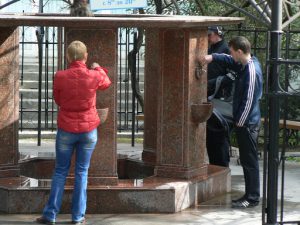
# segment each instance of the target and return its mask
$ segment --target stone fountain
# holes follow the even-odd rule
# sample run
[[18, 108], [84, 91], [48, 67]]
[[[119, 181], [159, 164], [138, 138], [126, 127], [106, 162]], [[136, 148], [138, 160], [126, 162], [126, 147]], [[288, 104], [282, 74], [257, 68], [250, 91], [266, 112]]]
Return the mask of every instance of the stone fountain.
[[[87, 213], [138, 213], [177, 212], [230, 190], [230, 169], [208, 165], [205, 160], [206, 121], [213, 107], [206, 102], [206, 73], [198, 70], [197, 57], [207, 53], [207, 27], [211, 25], [238, 24], [244, 19], [231, 17], [166, 16], [144, 15], [110, 15], [82, 18], [58, 14], [53, 15], [45, 14], [39, 15], [1, 14], [0, 19], [0, 137], [0, 211], [8, 213], [40, 213], [48, 197], [52, 171], [54, 165], [53, 160], [46, 160], [35, 158], [19, 162], [18, 141], [19, 99], [19, 31], [18, 26], [55, 26], [63, 29], [65, 46], [74, 40], [80, 40], [87, 44], [89, 55], [89, 63], [95, 61], [106, 67], [114, 85], [97, 96], [97, 108], [109, 108], [107, 119], [98, 129], [100, 137], [93, 156], [89, 172], [88, 202]], [[145, 29], [145, 97], [144, 120], [144, 146], [141, 160], [125, 158], [118, 160], [116, 145], [117, 121], [117, 40], [119, 27], [140, 27]], [[72, 191], [72, 171], [70, 171], [62, 206], [62, 213], [68, 213]], [[141, 178], [138, 182], [135, 178]]]

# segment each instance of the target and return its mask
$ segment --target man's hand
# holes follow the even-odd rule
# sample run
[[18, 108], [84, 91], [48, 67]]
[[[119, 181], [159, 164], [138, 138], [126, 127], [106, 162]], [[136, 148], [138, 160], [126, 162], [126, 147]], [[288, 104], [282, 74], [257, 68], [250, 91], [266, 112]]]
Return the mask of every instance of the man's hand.
[[95, 69], [96, 67], [100, 67], [100, 65], [98, 63], [94, 62], [93, 62], [91, 66], [91, 69]]
[[207, 55], [203, 56], [203, 55], [198, 58], [199, 62], [201, 65], [205, 65], [211, 63], [213, 59], [212, 55]]

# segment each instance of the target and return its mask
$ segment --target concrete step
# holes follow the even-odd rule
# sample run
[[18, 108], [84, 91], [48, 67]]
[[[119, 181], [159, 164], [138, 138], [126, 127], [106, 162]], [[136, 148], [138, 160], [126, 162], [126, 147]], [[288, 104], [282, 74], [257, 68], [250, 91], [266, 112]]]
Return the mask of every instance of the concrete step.
[[[29, 130], [34, 130], [38, 129], [38, 121], [36, 120], [19, 120], [19, 128], [20, 130], [27, 129], [25, 130], [31, 129]], [[49, 124], [45, 124], [45, 123], [44, 119], [41, 124], [41, 129], [48, 130], [55, 129], [57, 128], [57, 124], [56, 119], [53, 119], [53, 124], [51, 118], [49, 118], [48, 123]], [[144, 123], [143, 121], [139, 121], [135, 126], [137, 130], [143, 130], [144, 128]], [[130, 125], [131, 128], [131, 121], [129, 121]], [[124, 121], [121, 122], [124, 123]]]
[[[23, 120], [21, 121], [20, 119], [19, 124], [19, 129], [37, 129], [38, 127], [38, 121], [36, 120]], [[41, 126], [42, 129], [52, 129], [52, 128], [56, 129], [57, 125], [57, 121], [55, 117], [55, 119], [53, 119], [53, 125], [52, 122], [51, 117], [49, 121], [48, 119], [48, 124], [45, 124], [45, 120], [42, 121]]]
[[[22, 114], [20, 109], [20, 111], [19, 118], [25, 121], [26, 120], [34, 121], [38, 119], [38, 113], [37, 109], [22, 109]], [[127, 120], [131, 121], [132, 115], [130, 112], [125, 113], [125, 112], [124, 108], [123, 111], [118, 110], [118, 116], [117, 120], [120, 121], [127, 121]], [[43, 109], [41, 115], [41, 119], [43, 120], [46, 118], [46, 114], [49, 121], [50, 120], [52, 120], [52, 117], [55, 121], [57, 118], [57, 111], [54, 110], [53, 113], [50, 108], [47, 114], [45, 112], [45, 110]], [[141, 124], [144, 121], [140, 121]], [[136, 115], [138, 114], [136, 111]]]
[[[27, 80], [38, 81], [39, 77], [39, 72], [37, 67], [37, 69], [31, 68], [27, 69], [26, 68], [23, 72], [23, 80]], [[124, 67], [124, 69], [120, 72], [118, 72], [118, 77], [121, 76], [121, 80], [124, 81], [125, 78], [128, 78], [130, 82], [130, 74], [129, 77]], [[138, 76], [140, 82], [144, 82], [144, 68], [140, 68]], [[56, 70], [52, 71], [52, 69], [49, 69], [48, 74], [48, 80], [51, 81], [56, 72]], [[45, 79], [46, 73], [45, 75], [44, 69], [42, 75], [42, 80], [46, 80]], [[22, 75], [21, 70], [20, 70], [19, 74], [20, 78], [20, 80]], [[109, 76], [109, 73], [108, 74]]]
[[[21, 103], [21, 99], [20, 97], [20, 102], [19, 104], [22, 109], [28, 109], [37, 110], [38, 108], [38, 99], [26, 99], [23, 95], [23, 99]], [[48, 106], [48, 110], [52, 110], [52, 107], [55, 111], [57, 110], [57, 106], [53, 100], [49, 98], [48, 100], [48, 104], [46, 104], [45, 99], [42, 99], [41, 106], [42, 110], [44, 110], [46, 105]]]
[[[31, 99], [35, 100], [35, 99], [37, 100], [38, 99], [39, 91], [38, 89], [26, 89], [20, 88], [20, 99], [22, 95], [23, 100], [27, 99]], [[50, 89], [48, 89], [48, 98], [49, 100], [52, 99], [52, 88]], [[47, 92], [45, 89], [41, 89], [42, 99], [44, 99]]]
[[[119, 82], [118, 80], [118, 90], [127, 88], [130, 89], [131, 89], [131, 81], [125, 82], [121, 81], [123, 82]], [[144, 90], [144, 81], [139, 81], [139, 87], [141, 91]]]
[[[39, 133], [35, 130], [22, 130], [24, 131], [19, 131], [19, 139], [28, 139], [37, 138], [38, 134]], [[56, 135], [56, 130], [54, 131], [42, 131], [41, 134], [41, 138], [44, 139], [55, 139]]]
[[[23, 63], [26, 64], [31, 64], [38, 63], [39, 60], [38, 55], [38, 51], [36, 51], [36, 54], [28, 54], [32, 52], [32, 50], [28, 51], [25, 50], [24, 53]], [[118, 51], [118, 64], [126, 65], [128, 61], [127, 57], [128, 55], [126, 50], [121, 49], [121, 60], [119, 59], [120, 53], [120, 51]], [[54, 62], [56, 63], [58, 59], [57, 56], [57, 52], [55, 47], [55, 51], [54, 56], [52, 53], [53, 49], [49, 49], [48, 53], [49, 63], [50, 65], [52, 62], [54, 57]], [[144, 62], [144, 57], [143, 53], [140, 53], [140, 55], [138, 59], [140, 65], [144, 65], [145, 61]], [[21, 66], [22, 58], [22, 52], [20, 47], [19, 61]], [[45, 64], [45, 60], [43, 57], [43, 64]], [[45, 55], [45, 50], [44, 53]], [[101, 66], [101, 63], [100, 64]]]
[[[22, 94], [22, 96], [23, 100], [28, 99], [38, 99], [39, 91], [38, 89], [28, 89], [20, 88], [20, 99]], [[121, 91], [121, 95], [124, 96], [125, 96], [126, 93], [131, 95], [132, 94], [132, 90], [131, 89], [127, 90], [123, 89]], [[48, 98], [51, 99], [52, 97], [52, 90], [54, 89], [50, 88], [48, 90]], [[44, 89], [42, 89], [42, 98], [44, 98], [47, 91]], [[142, 95], [144, 94], [144, 90], [140, 90]], [[118, 95], [120, 95], [120, 92], [118, 92]]]
[[[19, 108], [20, 106], [20, 110], [21, 112], [21, 108], [24, 113], [31, 113], [29, 112], [26, 111], [33, 111], [32, 114], [33, 113], [37, 112], [38, 108], [38, 100], [36, 99], [23, 99], [22, 103], [20, 98]], [[132, 107], [132, 100], [131, 98], [125, 102], [125, 98], [123, 94], [121, 101], [118, 97], [117, 102], [118, 102], [117, 109], [118, 112], [124, 112]], [[57, 109], [58, 109], [56, 104], [54, 103], [52, 106], [52, 99], [48, 99], [48, 106], [47, 108], [48, 112], [54, 110], [56, 113]], [[45, 109], [46, 104], [44, 100], [43, 98], [41, 108], [44, 113]], [[139, 105], [139, 110], [141, 110], [140, 106]]]
[[[37, 121], [38, 117], [38, 113], [37, 109], [22, 109], [22, 114], [20, 109], [19, 119], [23, 121]], [[132, 119], [132, 114], [128, 112], [126, 114], [125, 111], [125, 107], [120, 110], [122, 110], [121, 113], [118, 107], [117, 111], [118, 109], [118, 115], [117, 122], [121, 121], [122, 123], [125, 121], [131, 121]], [[52, 121], [53, 118], [54, 122], [57, 118], [57, 111], [54, 110], [52, 114], [51, 109], [48, 110], [48, 114], [47, 112], [46, 114], [43, 108], [41, 115], [41, 120], [44, 121], [47, 116], [47, 118], [48, 121]], [[143, 123], [143, 121], [139, 121], [139, 124], [142, 125]], [[136, 114], [137, 116], [137, 111]]]
[[[37, 58], [35, 59], [27, 59], [25, 55], [24, 60], [22, 65], [22, 63], [21, 58], [19, 62], [19, 67], [20, 71], [21, 71], [23, 67], [23, 71], [38, 71], [39, 66], [39, 62]], [[52, 59], [49, 58], [48, 64], [45, 63], [44, 58], [42, 66], [44, 72], [45, 69], [47, 65], [48, 67], [49, 71], [53, 71], [53, 69], [55, 73], [58, 69], [57, 64], [57, 59], [54, 59], [54, 65]], [[128, 69], [128, 65], [126, 61], [124, 60], [122, 60], [121, 65], [119, 61], [117, 63], [117, 69], [123, 71], [129, 70]], [[143, 63], [145, 62], [140, 60], [139, 64], [139, 68], [137, 72], [139, 72], [143, 71], [145, 63]], [[64, 65], [62, 65], [62, 70], [64, 67]], [[88, 68], [90, 68], [90, 65], [88, 65]], [[101, 66], [105, 67], [107, 66], [103, 65]]]
[[[21, 112], [20, 111], [19, 117], [20, 121], [22, 119], [24, 121], [34, 121], [38, 120], [38, 111], [35, 109], [23, 109], [21, 114]], [[48, 119], [48, 121], [52, 120], [52, 117], [54, 121], [55, 120], [57, 119], [57, 113], [55, 110], [53, 113], [49, 111], [46, 114], [43, 110], [41, 114], [41, 119], [42, 121], [45, 120], [46, 116]]]
[[[19, 122], [19, 129], [38, 129], [38, 125], [37, 118], [32, 118], [32, 116], [28, 115], [24, 115], [22, 119], [22, 121], [20, 117]], [[58, 127], [56, 122], [57, 120], [55, 115], [52, 120], [52, 117], [48, 117], [48, 123], [46, 126], [45, 121], [43, 116], [42, 121], [41, 125], [42, 129], [50, 129]], [[129, 118], [128, 122], [125, 123], [125, 120], [117, 120], [118, 126], [119, 127], [123, 129], [121, 130], [131, 129], [131, 118]], [[136, 119], [136, 123], [135, 125], [136, 129], [144, 129], [144, 122], [142, 121], [137, 121]], [[52, 125], [52, 121], [53, 119], [53, 123]]]
[[[20, 90], [25, 89], [38, 89], [39, 82], [37, 81], [39, 80], [23, 80], [22, 85], [20, 81]], [[118, 88], [118, 90], [127, 88], [131, 89], [131, 81], [125, 82], [123, 82], [124, 78], [120, 83], [119, 79], [117, 82]], [[53, 83], [51, 78], [48, 82], [48, 89], [52, 89]], [[140, 81], [139, 84], [139, 86], [140, 90], [144, 90], [144, 82]], [[44, 90], [45, 86], [45, 81], [42, 81], [42, 87]]]
[[[20, 116], [19, 121], [19, 128], [22, 129], [37, 129], [38, 127], [37, 115], [36, 117], [34, 116], [30, 113], [31, 114], [23, 114], [22, 118], [22, 120]], [[56, 128], [57, 126], [57, 113], [53, 114], [53, 117], [48, 115], [48, 122], [46, 125], [45, 120], [45, 114], [42, 114], [42, 121], [41, 125], [42, 129], [47, 128]], [[144, 127], [144, 121], [136, 120], [136, 124], [135, 126], [139, 129], [143, 129]], [[121, 127], [125, 125], [125, 116], [122, 116], [120, 122], [120, 118], [117, 119], [117, 123], [121, 123], [120, 125]], [[128, 121], [130, 128], [131, 126], [131, 115], [128, 115]]]
[[[33, 50], [28, 50], [24, 49], [24, 56], [23, 60], [24, 64], [29, 64], [34, 62], [38, 62], [38, 48], [36, 45], [36, 52], [33, 52]], [[52, 63], [52, 58], [54, 58], [55, 62], [57, 61], [57, 52], [55, 47], [55, 50], [54, 57], [52, 53], [53, 49], [49, 49], [48, 54], [49, 60], [50, 58]], [[22, 49], [20, 46], [19, 61], [21, 65], [22, 59]], [[33, 40], [36, 41], [36, 39]], [[45, 50], [44, 53], [45, 55]], [[43, 60], [44, 62], [44, 57]]]
[[[39, 71], [39, 64], [38, 59], [37, 61], [33, 61], [29, 63], [26, 62], [26, 61], [22, 64], [20, 60], [19, 67], [19, 71], [21, 72], [23, 67], [23, 70], [24, 72], [29, 71]], [[48, 65], [43, 64], [42, 66], [42, 70], [45, 71], [46, 67], [47, 66], [48, 66], [48, 71], [51, 72], [49, 71], [53, 72], [52, 71], [56, 72], [58, 69], [56, 60], [54, 65], [51, 60]]]
[[[25, 80], [35, 81], [38, 81], [39, 77], [39, 73], [38, 69], [30, 68], [31, 69], [27, 69], [22, 72], [24, 73], [22, 74], [20, 69], [19, 74], [20, 80], [22, 77], [23, 74], [23, 82]], [[54, 72], [51, 71], [53, 70], [49, 70], [48, 73], [48, 78], [49, 82], [51, 80], [52, 82], [53, 75], [54, 77], [56, 71]], [[42, 79], [44, 82], [45, 78], [46, 75], [44, 71], [42, 73]]]
[[[39, 80], [23, 80], [22, 84], [20, 81], [20, 90], [27, 89], [38, 89], [39, 82], [37, 81]], [[52, 89], [53, 84], [52, 79], [48, 81], [48, 89]], [[45, 86], [46, 82], [44, 81], [42, 81], [42, 88], [45, 89]]]

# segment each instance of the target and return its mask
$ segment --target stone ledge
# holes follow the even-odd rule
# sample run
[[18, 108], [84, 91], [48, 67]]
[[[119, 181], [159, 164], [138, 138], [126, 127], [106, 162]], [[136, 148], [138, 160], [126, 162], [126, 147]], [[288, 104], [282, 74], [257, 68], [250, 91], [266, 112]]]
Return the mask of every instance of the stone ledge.
[[[126, 179], [128, 180], [119, 179], [119, 186], [88, 186], [88, 200], [87, 213], [174, 213], [208, 200], [216, 196], [230, 191], [231, 187], [231, 182], [230, 169], [226, 168], [208, 165], [208, 175], [206, 176], [195, 178], [189, 181], [185, 180], [155, 177], [154, 176], [143, 179]], [[25, 177], [17, 177], [13, 178], [0, 178], [0, 198], [3, 200], [0, 209], [3, 213], [41, 213], [49, 194], [51, 180], [47, 179], [36, 179]], [[66, 186], [62, 204], [61, 213], [70, 213], [72, 190], [72, 186]]]

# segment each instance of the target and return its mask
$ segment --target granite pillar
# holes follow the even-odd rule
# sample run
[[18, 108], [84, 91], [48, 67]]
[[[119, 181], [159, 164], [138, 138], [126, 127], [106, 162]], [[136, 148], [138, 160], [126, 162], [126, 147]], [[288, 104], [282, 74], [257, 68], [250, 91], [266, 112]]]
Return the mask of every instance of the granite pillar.
[[[97, 96], [97, 102], [96, 104], [97, 108], [109, 108], [108, 117], [106, 121], [98, 127], [98, 142], [92, 157], [90, 166], [88, 179], [89, 185], [115, 185], [118, 183], [117, 168], [116, 136], [117, 132], [116, 116], [117, 94], [117, 28], [105, 29], [95, 29], [73, 28], [65, 28], [66, 48], [73, 40], [79, 40], [83, 42], [87, 45], [88, 53], [88, 58], [87, 65], [89, 66], [93, 62], [97, 62], [102, 66], [108, 69], [108, 75], [112, 81], [112, 84], [110, 88], [104, 91], [98, 91]], [[70, 175], [72, 178], [72, 170]]]
[[159, 80], [158, 77], [160, 73], [161, 68], [161, 64], [160, 55], [159, 29], [152, 29], [148, 28], [150, 29], [146, 29], [145, 36], [145, 68], [144, 97], [145, 101], [144, 108], [144, 139], [142, 157], [143, 161], [154, 165], [156, 161], [157, 141], [158, 114], [158, 95], [153, 93], [158, 93], [158, 84]]
[[19, 158], [18, 147], [18, 130], [19, 108], [19, 33], [17, 27], [1, 27], [0, 38], [0, 109], [0, 177], [13, 177], [19, 175], [19, 171], [18, 162]]
[[205, 164], [206, 138], [206, 122], [200, 123], [193, 122], [191, 114], [191, 105], [206, 102], [206, 88], [207, 82], [206, 77], [206, 73], [202, 72], [198, 78], [195, 73], [195, 70], [198, 65], [197, 56], [207, 54], [207, 34], [206, 29], [182, 29], [159, 29], [159, 49], [156, 56], [160, 61], [159, 70], [155, 79], [158, 79], [158, 107], [157, 124], [159, 124], [157, 131], [157, 158], [155, 172], [156, 176], [188, 179], [199, 176], [207, 176], [207, 165]]

